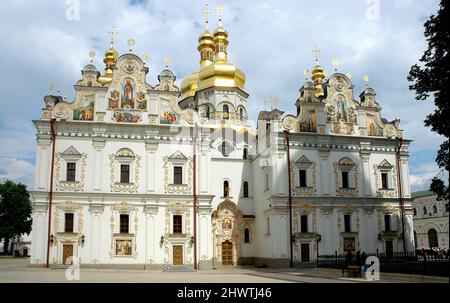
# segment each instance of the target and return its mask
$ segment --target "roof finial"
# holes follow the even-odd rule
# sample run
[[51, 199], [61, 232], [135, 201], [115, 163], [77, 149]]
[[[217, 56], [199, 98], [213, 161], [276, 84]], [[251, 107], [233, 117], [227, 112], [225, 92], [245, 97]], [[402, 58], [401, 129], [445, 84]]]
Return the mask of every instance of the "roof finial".
[[205, 6], [205, 8], [203, 14], [204, 14], [205, 20], [205, 30], [208, 31], [209, 31], [209, 22], [208, 18], [209, 20], [210, 11], [207, 3]]
[[169, 65], [171, 61], [171, 58], [169, 56], [165, 55], [163, 58], [163, 60], [165, 64], [165, 68], [169, 68]]
[[337, 71], [340, 64], [340, 61], [337, 59], [332, 59], [332, 65], [334, 69], [334, 71]]
[[222, 16], [224, 12], [224, 7], [222, 5], [218, 4], [218, 7], [217, 5], [216, 11], [219, 17], [219, 27], [222, 27]]
[[315, 54], [316, 65], [319, 65], [319, 58], [320, 50], [317, 46], [316, 44], [315, 46], [312, 50]]
[[367, 88], [368, 87], [368, 83], [369, 79], [368, 75], [364, 75], [363, 78], [363, 79], [365, 83], [365, 87]]
[[118, 35], [119, 33], [115, 30], [115, 26], [111, 26], [111, 31], [106, 32], [110, 35], [110, 38], [111, 36], [110, 41], [111, 47], [113, 46], [114, 42], [114, 36]]

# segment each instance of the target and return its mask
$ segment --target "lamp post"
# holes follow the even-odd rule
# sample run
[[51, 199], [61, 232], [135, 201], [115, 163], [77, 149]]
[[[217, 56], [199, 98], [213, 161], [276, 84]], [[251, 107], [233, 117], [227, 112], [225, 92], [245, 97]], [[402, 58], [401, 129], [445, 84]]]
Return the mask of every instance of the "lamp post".
[[316, 234], [315, 238], [316, 240], [316, 258], [317, 268], [319, 265], [319, 243], [321, 240], [321, 235], [317, 233]]

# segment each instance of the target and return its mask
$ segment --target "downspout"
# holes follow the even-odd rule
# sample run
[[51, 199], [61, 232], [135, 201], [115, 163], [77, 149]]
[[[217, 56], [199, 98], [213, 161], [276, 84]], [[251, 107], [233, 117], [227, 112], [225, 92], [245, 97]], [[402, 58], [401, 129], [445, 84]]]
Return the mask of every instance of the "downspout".
[[56, 137], [55, 131], [54, 129], [56, 121], [55, 119], [51, 119], [50, 122], [51, 129], [52, 147], [51, 173], [50, 180], [49, 204], [49, 213], [48, 226], [47, 245], [46, 268], [49, 268], [49, 263], [50, 249], [51, 241], [50, 237], [51, 227], [52, 201], [53, 199], [53, 191], [54, 163], [54, 157], [55, 153]]
[[293, 266], [293, 246], [292, 225], [292, 198], [291, 177], [290, 153], [289, 136], [289, 131], [285, 129], [285, 135], [287, 150], [287, 154], [288, 176], [288, 196], [289, 218], [289, 232], [290, 254], [290, 260], [289, 265], [291, 269]]
[[400, 168], [400, 150], [403, 144], [403, 139], [400, 137], [396, 137], [399, 141], [399, 145], [396, 152], [397, 172], [398, 185], [399, 193], [399, 198], [400, 212], [402, 224], [402, 235], [404, 252], [406, 253], [406, 241], [405, 234], [404, 213], [404, 206], [402, 190], [402, 184]]
[[197, 189], [196, 185], [197, 165], [197, 138], [198, 134], [197, 129], [197, 124], [195, 124], [194, 131], [193, 153], [193, 199], [194, 197], [193, 205], [194, 211], [193, 209], [194, 223], [194, 256], [194, 270], [197, 271]]

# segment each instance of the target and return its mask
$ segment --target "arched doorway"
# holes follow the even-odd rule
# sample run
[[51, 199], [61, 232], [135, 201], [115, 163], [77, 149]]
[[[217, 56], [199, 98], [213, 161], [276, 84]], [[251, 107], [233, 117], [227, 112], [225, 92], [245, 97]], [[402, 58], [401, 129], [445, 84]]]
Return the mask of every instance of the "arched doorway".
[[438, 240], [437, 231], [433, 228], [428, 231], [428, 238], [429, 246], [430, 248], [439, 247], [438, 244]]
[[233, 252], [233, 246], [231, 241], [227, 240], [223, 242], [222, 243], [222, 265], [227, 266], [233, 265], [233, 255], [232, 250]]
[[217, 209], [213, 212], [212, 217], [213, 224], [214, 262], [214, 266], [233, 266], [238, 264], [238, 260], [241, 255], [244, 231], [244, 226], [242, 213], [234, 202], [228, 199], [227, 199], [218, 205]]

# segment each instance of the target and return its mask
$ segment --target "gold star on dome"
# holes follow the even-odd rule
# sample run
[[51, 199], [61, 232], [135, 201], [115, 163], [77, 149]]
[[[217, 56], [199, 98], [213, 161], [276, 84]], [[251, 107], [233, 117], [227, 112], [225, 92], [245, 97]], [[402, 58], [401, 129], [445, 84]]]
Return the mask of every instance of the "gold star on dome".
[[209, 16], [211, 13], [209, 9], [208, 4], [207, 5], [206, 3], [205, 8], [203, 12], [205, 19], [205, 28], [207, 32], [209, 30], [208, 26], [209, 20], [208, 22]]
[[316, 53], [315, 54], [315, 58], [317, 66], [319, 63], [319, 58], [320, 50], [317, 46], [316, 44], [315, 46], [312, 50], [312, 52]]
[[108, 33], [107, 34], [111, 35], [110, 36], [110, 42], [111, 46], [113, 45], [114, 41], [114, 36], [117, 36], [119, 33], [115, 30], [115, 26], [111, 26], [111, 30], [106, 32]]

